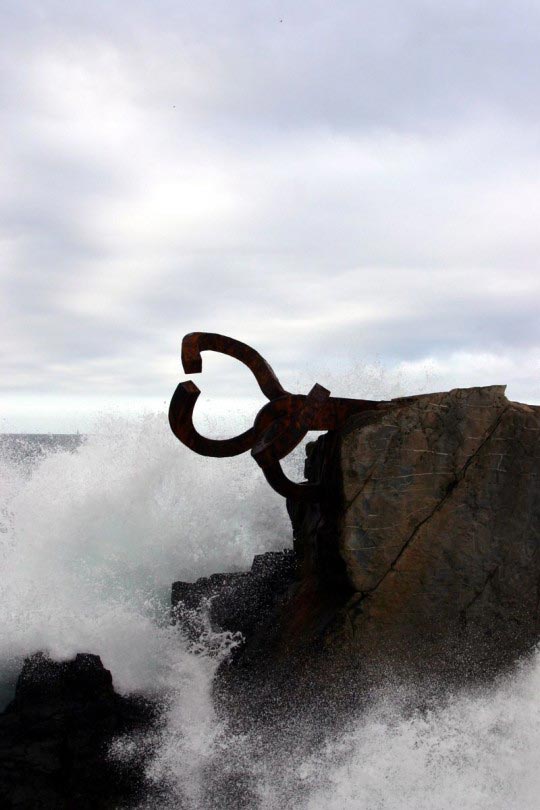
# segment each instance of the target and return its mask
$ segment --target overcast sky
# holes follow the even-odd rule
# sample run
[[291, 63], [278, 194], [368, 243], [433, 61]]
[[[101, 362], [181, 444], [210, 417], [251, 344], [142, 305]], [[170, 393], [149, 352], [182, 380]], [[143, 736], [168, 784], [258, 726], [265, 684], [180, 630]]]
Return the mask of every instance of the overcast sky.
[[[510, 398], [540, 403], [540, 1], [494, 0], [263, 1], [67, 0], [3, 0], [0, 33], [0, 239], [1, 431], [86, 429], [89, 413], [102, 408], [131, 409], [162, 407], [183, 375], [178, 359], [182, 335], [193, 330], [219, 331], [251, 343], [268, 358], [286, 385], [293, 386], [299, 374], [325, 385], [323, 367], [346, 377], [352, 367], [385, 368], [387, 380], [398, 376], [409, 394], [427, 385], [436, 390], [463, 385], [507, 383]], [[208, 366], [207, 392], [239, 402], [256, 390], [247, 375], [229, 361]]]

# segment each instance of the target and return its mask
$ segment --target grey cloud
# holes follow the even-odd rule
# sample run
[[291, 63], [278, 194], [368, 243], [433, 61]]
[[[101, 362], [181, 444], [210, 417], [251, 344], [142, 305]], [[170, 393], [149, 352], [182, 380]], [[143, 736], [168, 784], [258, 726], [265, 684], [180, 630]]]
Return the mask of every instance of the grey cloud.
[[[51, 391], [159, 396], [177, 380], [179, 344], [183, 332], [199, 329], [228, 332], [256, 345], [290, 380], [322, 356], [341, 365], [377, 357], [389, 364], [468, 352], [510, 353], [518, 364], [540, 345], [537, 212], [540, 192], [537, 89], [540, 76], [540, 9], [527, 3], [338, 2], [295, 2], [282, 9], [273, 4], [156, 2], [69, 4], [48, 0], [41, 5], [7, 2], [3, 19], [2, 164], [7, 180], [0, 188], [1, 226], [5, 249], [0, 278], [4, 356], [0, 370], [2, 390], [41, 393]], [[245, 374], [232, 364], [216, 392], [253, 393]], [[50, 57], [58, 61], [51, 86], [39, 72]], [[515, 370], [533, 393], [535, 368]]]
[[[34, 6], [7, 2], [8, 21], [17, 40], [37, 45], [72, 38], [109, 43], [130, 61], [144, 101], [170, 102], [182, 104], [184, 94], [192, 112], [204, 113], [218, 122], [223, 115], [268, 125], [300, 127], [322, 123], [341, 129], [379, 125], [402, 128], [445, 123], [460, 115], [474, 113], [477, 107], [505, 109], [537, 120], [536, 88], [540, 74], [537, 53], [540, 42], [540, 8], [524, 0], [510, 4], [497, 0], [491, 3], [460, 0], [449, 5], [414, 1], [384, 0], [376, 4], [346, 0], [335, 4], [297, 0], [282, 7], [272, 4], [213, 2], [201, 4], [164, 2], [119, 4], [46, 2], [41, 13]], [[194, 68], [193, 88], [183, 74], [185, 57]], [[207, 81], [196, 81], [198, 73]]]

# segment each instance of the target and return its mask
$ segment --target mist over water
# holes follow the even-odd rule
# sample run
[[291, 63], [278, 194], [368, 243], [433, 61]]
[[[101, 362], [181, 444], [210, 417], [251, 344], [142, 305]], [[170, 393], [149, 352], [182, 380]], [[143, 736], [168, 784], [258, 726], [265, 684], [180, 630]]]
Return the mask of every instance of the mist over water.
[[[6, 701], [25, 655], [42, 649], [59, 659], [81, 652], [97, 653], [112, 672], [117, 691], [142, 692], [162, 699], [164, 724], [156, 731], [148, 774], [167, 785], [166, 793], [140, 807], [227, 808], [227, 785], [248, 782], [255, 807], [351, 810], [420, 810], [537, 808], [540, 789], [540, 665], [535, 657], [511, 677], [474, 694], [462, 692], [429, 707], [406, 683], [373, 697], [371, 708], [315, 750], [304, 747], [305, 728], [298, 724], [294, 754], [276, 740], [261, 739], [256, 733], [236, 735], [217, 714], [211, 700], [211, 681], [216, 668], [235, 639], [228, 634], [207, 634], [211, 643], [195, 652], [169, 623], [170, 584], [176, 579], [192, 580], [215, 572], [248, 569], [255, 554], [292, 545], [291, 531], [283, 500], [271, 491], [249, 455], [224, 460], [202, 458], [186, 450], [172, 437], [164, 414], [131, 419], [102, 418], [77, 449], [60, 444], [32, 454], [21, 439], [17, 450], [0, 443], [0, 659]], [[209, 803], [208, 783], [223, 784], [223, 804]], [[118, 741], [116, 756], [129, 755], [130, 740]]]

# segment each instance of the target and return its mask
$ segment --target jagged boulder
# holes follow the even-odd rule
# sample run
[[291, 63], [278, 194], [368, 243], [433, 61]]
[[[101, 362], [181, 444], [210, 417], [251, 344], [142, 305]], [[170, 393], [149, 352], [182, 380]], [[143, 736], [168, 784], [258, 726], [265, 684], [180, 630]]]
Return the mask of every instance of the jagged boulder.
[[109, 744], [120, 735], [135, 734], [148, 728], [157, 716], [157, 709], [142, 699], [122, 697], [114, 691], [111, 673], [104, 668], [99, 655], [79, 654], [71, 661], [56, 662], [40, 652], [26, 659], [17, 683], [15, 698], [0, 717], [0, 807], [12, 810], [67, 810], [72, 808], [110, 810], [133, 802], [143, 787], [143, 773], [137, 756], [122, 762], [109, 757]]

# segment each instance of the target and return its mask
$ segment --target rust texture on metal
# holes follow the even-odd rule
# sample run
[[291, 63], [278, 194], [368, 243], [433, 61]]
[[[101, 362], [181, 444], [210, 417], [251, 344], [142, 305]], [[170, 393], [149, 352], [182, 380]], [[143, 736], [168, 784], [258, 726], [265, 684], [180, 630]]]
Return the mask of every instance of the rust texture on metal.
[[173, 394], [169, 410], [169, 423], [174, 434], [182, 443], [198, 454], [215, 457], [227, 457], [240, 454], [249, 450], [270, 484], [281, 495], [298, 500], [318, 500], [321, 496], [320, 484], [293, 482], [284, 474], [280, 463], [302, 440], [309, 431], [337, 430], [351, 415], [378, 409], [388, 403], [379, 401], [332, 397], [327, 389], [316, 383], [307, 395], [290, 393], [283, 388], [272, 368], [262, 356], [250, 346], [232, 338], [214, 333], [195, 332], [184, 336], [181, 354], [184, 371], [189, 374], [201, 373], [202, 369], [202, 351], [213, 351], [233, 357], [246, 365], [252, 372], [261, 390], [268, 400], [256, 416], [253, 427], [235, 437], [220, 440], [207, 438], [198, 433], [193, 423], [193, 412], [201, 390], [191, 381], [181, 382]]

